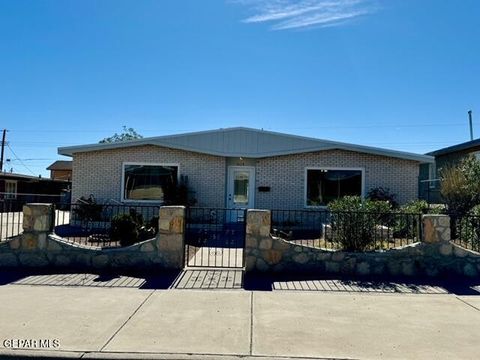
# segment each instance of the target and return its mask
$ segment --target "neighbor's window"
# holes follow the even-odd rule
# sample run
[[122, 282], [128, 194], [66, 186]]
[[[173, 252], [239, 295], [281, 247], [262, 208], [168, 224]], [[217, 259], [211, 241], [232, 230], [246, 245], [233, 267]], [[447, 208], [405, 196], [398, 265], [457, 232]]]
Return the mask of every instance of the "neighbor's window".
[[123, 199], [126, 200], [149, 201], [156, 201], [163, 202], [166, 191], [177, 184], [178, 176], [178, 166], [156, 165], [128, 164], [124, 164], [124, 170]]
[[307, 193], [306, 206], [322, 206], [326, 205], [331, 201], [347, 195], [352, 195], [362, 196], [362, 170], [342, 170], [314, 169], [307, 169]]
[[5, 182], [5, 199], [16, 199], [17, 195], [17, 181], [7, 180]]

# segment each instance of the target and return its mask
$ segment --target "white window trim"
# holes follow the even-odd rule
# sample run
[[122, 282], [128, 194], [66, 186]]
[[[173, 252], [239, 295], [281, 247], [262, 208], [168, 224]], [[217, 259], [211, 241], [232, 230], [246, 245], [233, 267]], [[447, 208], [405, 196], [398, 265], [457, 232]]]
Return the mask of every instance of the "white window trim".
[[180, 163], [159, 163], [137, 162], [122, 162], [122, 172], [120, 188], [120, 201], [126, 203], [154, 203], [158, 204], [159, 203], [163, 204], [163, 202], [158, 200], [140, 200], [124, 199], [124, 192], [125, 170], [125, 165], [137, 165], [158, 166], [173, 167], [173, 166], [177, 167], [177, 184], [180, 180]]
[[357, 171], [361, 171], [361, 198], [364, 199], [365, 197], [365, 168], [361, 167], [306, 167], [304, 171], [304, 208], [321, 209], [326, 209], [329, 205], [307, 205], [307, 185], [308, 177], [307, 175], [309, 170], [334, 170]]
[[[5, 180], [5, 187], [4, 198], [7, 199], [17, 199], [18, 189], [18, 181], [16, 180]], [[7, 184], [14, 184], [15, 188], [15, 192], [14, 193], [10, 192], [7, 192]]]

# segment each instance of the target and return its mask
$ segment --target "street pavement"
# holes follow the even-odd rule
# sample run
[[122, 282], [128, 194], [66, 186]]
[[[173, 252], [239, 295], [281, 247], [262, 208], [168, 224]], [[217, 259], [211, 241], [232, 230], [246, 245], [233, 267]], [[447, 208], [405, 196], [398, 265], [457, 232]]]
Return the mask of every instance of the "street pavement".
[[[0, 358], [33, 357], [37, 358], [162, 359], [306, 359], [318, 358], [339, 359], [478, 359], [480, 355], [480, 294], [478, 284], [451, 287], [440, 284], [418, 284], [373, 282], [325, 279], [276, 279], [268, 291], [251, 287], [212, 288], [212, 278], [206, 273], [208, 285], [205, 289], [179, 287], [185, 274], [167, 275], [165, 281], [139, 280], [140, 276], [100, 276], [96, 282], [93, 274], [46, 274], [5, 276], [0, 287]], [[16, 346], [22, 340], [22, 350]]]

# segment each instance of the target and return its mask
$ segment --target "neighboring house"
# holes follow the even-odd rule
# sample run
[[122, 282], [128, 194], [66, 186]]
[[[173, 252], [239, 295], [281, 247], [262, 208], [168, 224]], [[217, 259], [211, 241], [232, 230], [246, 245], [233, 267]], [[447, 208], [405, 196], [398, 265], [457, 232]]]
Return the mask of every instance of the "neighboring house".
[[72, 161], [61, 160], [57, 160], [49, 166], [48, 165], [47, 170], [50, 170], [50, 178], [56, 180], [62, 180], [71, 181], [72, 177]]
[[14, 173], [0, 172], [0, 202], [18, 202], [19, 204], [27, 202], [56, 202], [54, 203], [70, 201], [64, 197], [68, 196], [71, 183], [63, 180], [54, 180], [45, 178]]
[[447, 147], [427, 153], [426, 155], [432, 156], [436, 159], [433, 163], [427, 164], [421, 164], [420, 171], [419, 197], [426, 200], [431, 203], [441, 203], [443, 202], [440, 195], [440, 171], [447, 166], [454, 166], [462, 161], [461, 160], [470, 154], [480, 158], [480, 139], [474, 140]]
[[345, 195], [356, 195], [365, 196], [370, 189], [378, 186], [387, 187], [397, 195], [401, 203], [418, 198], [419, 164], [433, 161], [433, 157], [425, 155], [317, 139], [247, 128], [228, 128], [216, 130], [148, 138], [125, 142], [64, 147], [58, 149], [59, 154], [73, 157], [72, 200], [93, 194], [98, 201], [113, 201], [143, 203], [162, 203], [166, 189], [179, 181], [180, 177], [188, 179], [189, 188], [194, 191], [198, 206], [235, 208], [298, 209], [328, 205], [329, 201]]

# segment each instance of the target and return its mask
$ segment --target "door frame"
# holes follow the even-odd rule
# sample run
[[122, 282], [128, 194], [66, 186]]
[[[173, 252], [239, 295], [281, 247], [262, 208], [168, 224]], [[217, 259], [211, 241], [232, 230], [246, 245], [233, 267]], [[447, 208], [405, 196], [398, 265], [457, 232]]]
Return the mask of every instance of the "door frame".
[[[243, 208], [255, 208], [255, 170], [256, 170], [255, 166], [247, 166], [233, 165], [227, 167], [226, 189], [225, 200], [226, 208], [234, 208], [234, 205], [230, 206], [229, 195], [233, 195], [233, 176], [234, 170], [247, 170], [250, 172], [249, 179], [249, 197], [248, 206]], [[241, 206], [237, 208], [242, 208]]]

